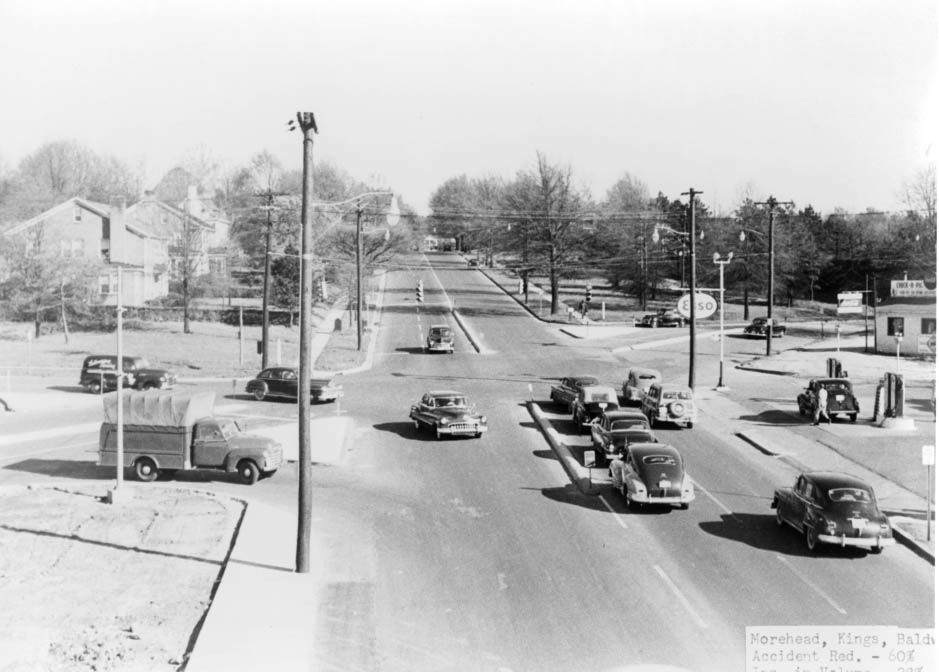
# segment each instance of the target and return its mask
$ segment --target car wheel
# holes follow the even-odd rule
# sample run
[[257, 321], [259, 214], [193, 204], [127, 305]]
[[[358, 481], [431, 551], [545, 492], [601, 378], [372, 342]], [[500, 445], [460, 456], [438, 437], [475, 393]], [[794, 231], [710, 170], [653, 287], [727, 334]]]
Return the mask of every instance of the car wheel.
[[89, 391], [94, 394], [100, 394], [102, 389], [101, 383], [98, 381], [93, 381], [88, 386]]
[[874, 554], [878, 554], [882, 553], [884, 547], [880, 546], [874, 546], [869, 549], [870, 553]]
[[804, 406], [800, 403], [798, 408], [800, 416], [804, 416], [806, 412], [806, 410]]
[[253, 461], [245, 459], [238, 463], [238, 472], [241, 482], [248, 485], [253, 485], [258, 481], [260, 472], [257, 466]]
[[818, 535], [814, 528], [806, 527], [805, 536], [806, 544], [807, 548], [811, 551], [815, 551], [818, 541]]
[[420, 422], [416, 419], [412, 418], [413, 426], [416, 431], [420, 431], [421, 427]]
[[135, 474], [140, 481], [151, 482], [157, 478], [159, 472], [154, 461], [151, 458], [143, 457], [137, 460], [134, 466], [135, 470]]
[[265, 398], [267, 390], [266, 391], [266, 386], [264, 386], [255, 389], [253, 393], [254, 397], [257, 401], [263, 401]]
[[436, 438], [439, 440], [442, 439], [443, 435], [442, 435], [439, 427], [438, 425], [435, 429]]
[[694, 423], [690, 421], [687, 424], [687, 428], [690, 429], [692, 429], [694, 425]]
[[850, 419], [850, 420], [852, 423], [857, 421], [857, 413], [853, 413], [849, 415]]
[[476, 432], [474, 436], [474, 438], [479, 439], [482, 437], [482, 432]]
[[681, 503], [680, 505], [680, 509], [684, 510], [688, 510], [689, 508], [689, 504], [687, 503]]
[[783, 518], [782, 512], [778, 502], [777, 503], [775, 514], [776, 522], [779, 527], [784, 526], [785, 522]]

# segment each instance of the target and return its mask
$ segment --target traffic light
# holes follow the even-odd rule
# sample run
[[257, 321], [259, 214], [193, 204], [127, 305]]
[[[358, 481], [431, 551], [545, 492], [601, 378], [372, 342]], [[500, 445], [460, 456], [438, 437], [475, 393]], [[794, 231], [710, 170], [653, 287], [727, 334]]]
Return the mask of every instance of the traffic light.
[[418, 302], [423, 303], [424, 299], [423, 284], [421, 280], [419, 280], [417, 285], [416, 292], [416, 298]]
[[587, 283], [585, 290], [585, 301], [589, 303], [591, 301], [592, 295], [592, 288], [591, 284]]

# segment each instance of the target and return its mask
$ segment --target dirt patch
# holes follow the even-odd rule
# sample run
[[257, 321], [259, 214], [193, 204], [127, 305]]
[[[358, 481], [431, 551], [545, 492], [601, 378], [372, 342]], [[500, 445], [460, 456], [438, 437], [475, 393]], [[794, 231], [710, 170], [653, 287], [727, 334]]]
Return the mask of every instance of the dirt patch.
[[177, 670], [185, 665], [191, 642], [209, 606], [245, 507], [242, 502], [202, 492], [124, 483], [119, 503], [108, 504], [102, 487], [71, 488], [12, 486], [0, 488], [0, 603], [7, 606], [0, 610], [0, 671], [48, 670], [75, 672], [119, 670], [142, 671]]

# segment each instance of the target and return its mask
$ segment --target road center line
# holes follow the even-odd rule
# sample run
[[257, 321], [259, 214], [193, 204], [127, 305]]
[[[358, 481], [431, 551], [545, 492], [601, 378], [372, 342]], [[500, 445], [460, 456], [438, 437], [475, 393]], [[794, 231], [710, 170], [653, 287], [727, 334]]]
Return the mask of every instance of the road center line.
[[841, 607], [819, 587], [795, 568], [795, 567], [784, 558], [777, 554], [776, 558], [787, 567], [799, 578], [826, 601], [838, 612], [841, 614], [847, 614], [847, 611]]
[[623, 520], [623, 516], [614, 510], [603, 495], [598, 495], [599, 498], [614, 517], [618, 524], [624, 529], [629, 529], [627, 525]]
[[665, 582], [692, 617], [701, 629], [707, 629], [707, 623], [699, 616], [683, 593], [679, 589], [659, 565], [652, 565], [655, 570]]

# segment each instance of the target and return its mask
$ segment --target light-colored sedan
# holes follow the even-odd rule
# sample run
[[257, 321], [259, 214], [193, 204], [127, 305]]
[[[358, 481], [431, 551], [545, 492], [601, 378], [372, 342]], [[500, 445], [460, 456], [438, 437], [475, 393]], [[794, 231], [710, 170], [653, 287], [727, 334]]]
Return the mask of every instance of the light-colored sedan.
[[686, 510], [695, 497], [692, 480], [685, 471], [680, 453], [675, 447], [662, 443], [634, 444], [629, 446], [624, 458], [611, 461], [610, 468], [614, 487], [622, 494], [631, 508], [646, 505], [658, 505], [677, 506]]

